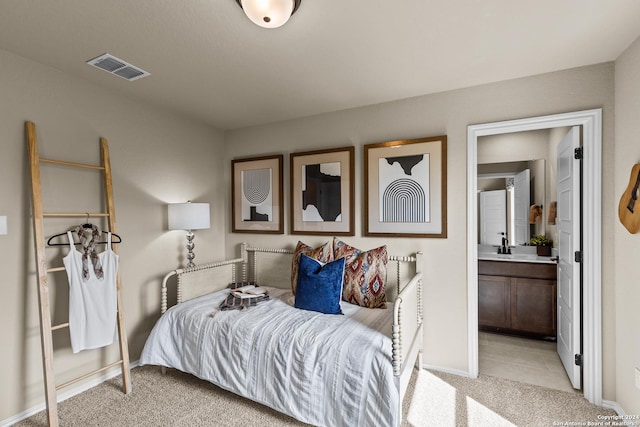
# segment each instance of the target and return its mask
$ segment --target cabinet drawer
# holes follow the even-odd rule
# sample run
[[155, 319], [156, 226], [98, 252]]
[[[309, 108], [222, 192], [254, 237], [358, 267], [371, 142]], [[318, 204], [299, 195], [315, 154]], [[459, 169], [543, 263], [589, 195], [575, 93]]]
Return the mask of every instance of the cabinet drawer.
[[484, 275], [518, 277], [540, 279], [556, 280], [557, 274], [557, 264], [535, 263], [514, 262], [504, 261], [490, 261], [482, 260], [478, 262], [478, 275]]

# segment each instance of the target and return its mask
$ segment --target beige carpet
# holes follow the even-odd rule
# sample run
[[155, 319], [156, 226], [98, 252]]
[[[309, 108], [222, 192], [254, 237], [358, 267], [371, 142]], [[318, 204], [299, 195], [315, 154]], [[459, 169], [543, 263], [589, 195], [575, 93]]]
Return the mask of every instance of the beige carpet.
[[[247, 427], [303, 426], [306, 425], [270, 409], [225, 391], [189, 375], [172, 370], [163, 375], [157, 367], [140, 367], [132, 370], [133, 392], [129, 395], [122, 394], [120, 377], [113, 379], [59, 404], [60, 426], [119, 426], [198, 426]], [[579, 395], [482, 375], [474, 380], [447, 374], [415, 370], [404, 401], [403, 426], [408, 427], [434, 426], [439, 427], [468, 426], [475, 427], [580, 425], [574, 423], [600, 422], [599, 415], [615, 415], [614, 411], [592, 405]], [[41, 412], [15, 425], [43, 427], [47, 425], [45, 413]]]

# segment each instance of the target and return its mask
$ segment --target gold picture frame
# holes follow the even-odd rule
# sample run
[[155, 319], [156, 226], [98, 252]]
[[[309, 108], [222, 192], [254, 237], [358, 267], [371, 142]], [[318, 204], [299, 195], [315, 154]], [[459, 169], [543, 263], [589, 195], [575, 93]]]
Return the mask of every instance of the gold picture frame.
[[283, 163], [284, 155], [275, 155], [232, 160], [232, 233], [284, 234], [283, 183]]
[[447, 238], [447, 136], [440, 136], [406, 140], [400, 140], [364, 145], [365, 213], [364, 236]]
[[354, 211], [354, 146], [340, 148], [294, 153], [290, 153], [290, 218], [291, 234], [326, 235], [332, 235], [353, 236], [355, 218]]

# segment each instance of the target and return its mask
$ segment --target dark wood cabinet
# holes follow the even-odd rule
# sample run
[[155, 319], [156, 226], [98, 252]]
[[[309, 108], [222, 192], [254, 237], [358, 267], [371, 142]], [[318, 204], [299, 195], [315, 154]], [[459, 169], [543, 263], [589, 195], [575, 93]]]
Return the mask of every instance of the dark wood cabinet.
[[509, 328], [511, 323], [510, 302], [510, 278], [499, 276], [491, 276], [479, 275], [479, 292], [478, 296], [479, 304], [479, 308], [478, 313], [480, 326], [487, 326], [499, 328]]
[[501, 261], [483, 261], [478, 261], [478, 318], [480, 330], [501, 332], [522, 335], [530, 335], [547, 338], [555, 339], [557, 319], [556, 314], [556, 294], [557, 282], [556, 264], [511, 262]]

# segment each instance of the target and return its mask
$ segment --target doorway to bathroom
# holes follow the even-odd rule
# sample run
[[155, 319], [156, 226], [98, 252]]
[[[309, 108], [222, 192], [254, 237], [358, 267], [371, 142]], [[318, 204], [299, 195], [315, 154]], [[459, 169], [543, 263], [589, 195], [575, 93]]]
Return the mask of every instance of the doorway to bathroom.
[[[574, 343], [579, 354], [580, 330], [573, 336], [573, 328], [558, 329], [565, 320], [571, 320], [572, 316], [558, 316], [558, 307], [573, 307], [573, 304], [557, 304], [562, 301], [557, 290], [558, 254], [557, 209], [549, 209], [550, 205], [557, 206], [557, 148], [568, 133], [569, 128], [556, 128], [478, 137], [477, 153], [478, 163], [479, 229], [478, 274], [479, 373], [566, 391], [580, 390], [580, 371], [574, 376], [573, 361], [567, 357]], [[541, 240], [534, 236], [544, 236], [554, 243], [553, 254], [537, 257], [536, 247], [529, 244]], [[560, 354], [564, 354], [565, 361], [573, 378], [572, 382], [566, 373]], [[562, 171], [562, 176], [572, 175], [570, 171]]]
[[[577, 235], [582, 235], [582, 262], [570, 265], [581, 269], [583, 288], [582, 301], [572, 305], [571, 310], [578, 310], [582, 305], [582, 313], [577, 312], [578, 325], [573, 322], [568, 325], [572, 328], [582, 326], [582, 350], [578, 344], [576, 361], [583, 360], [582, 373], [582, 388], [585, 398], [594, 404], [601, 404], [602, 398], [601, 315], [601, 258], [599, 250], [601, 239], [601, 219], [600, 215], [601, 197], [601, 109], [468, 126], [468, 155], [468, 248], [469, 372], [472, 377], [477, 377], [479, 370], [479, 345], [487, 343], [492, 336], [481, 335], [478, 331], [478, 197], [478, 142], [482, 137], [520, 132], [576, 127], [582, 134], [582, 146], [583, 154], [582, 167], [585, 172], [585, 178], [583, 184], [582, 198], [577, 209], [582, 212], [583, 221]], [[565, 364], [566, 369], [574, 369], [575, 364]], [[580, 332], [575, 338], [579, 344]]]

